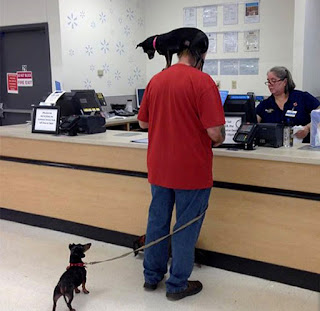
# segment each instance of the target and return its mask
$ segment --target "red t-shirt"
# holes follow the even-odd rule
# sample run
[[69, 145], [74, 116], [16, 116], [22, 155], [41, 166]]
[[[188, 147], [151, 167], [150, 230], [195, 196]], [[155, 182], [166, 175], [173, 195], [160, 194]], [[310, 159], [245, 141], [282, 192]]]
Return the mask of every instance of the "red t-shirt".
[[213, 182], [212, 173], [212, 142], [205, 129], [225, 124], [224, 114], [218, 89], [210, 76], [193, 67], [182, 64], [175, 64], [156, 75], [152, 78], [145, 90], [137, 119], [149, 123], [148, 137], [149, 141], [147, 158], [148, 174], [148, 179], [151, 184], [176, 189], [200, 189], [212, 187]]

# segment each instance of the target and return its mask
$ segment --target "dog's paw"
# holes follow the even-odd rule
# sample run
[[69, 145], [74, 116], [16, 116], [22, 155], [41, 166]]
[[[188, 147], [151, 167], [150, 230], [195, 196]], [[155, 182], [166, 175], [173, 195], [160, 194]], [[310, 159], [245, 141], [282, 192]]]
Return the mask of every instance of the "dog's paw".
[[75, 288], [75, 293], [78, 293], [76, 294], [80, 293], [80, 290], [78, 288]]
[[88, 294], [90, 293], [85, 287], [83, 290], [83, 293]]

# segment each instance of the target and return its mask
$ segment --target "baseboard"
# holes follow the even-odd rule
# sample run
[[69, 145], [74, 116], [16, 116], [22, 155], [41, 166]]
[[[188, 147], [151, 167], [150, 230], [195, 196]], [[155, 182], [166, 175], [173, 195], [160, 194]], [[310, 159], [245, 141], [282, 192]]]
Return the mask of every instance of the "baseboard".
[[[200, 249], [196, 249], [195, 259], [197, 263], [206, 265], [226, 270], [277, 282], [310, 290], [320, 292], [320, 275], [316, 273], [281, 266], [239, 257]], [[76, 235], [104, 242], [127, 247], [132, 248], [134, 242], [138, 236], [101, 228], [49, 217], [22, 212], [4, 208], [0, 208], [0, 219], [6, 220], [67, 233]]]

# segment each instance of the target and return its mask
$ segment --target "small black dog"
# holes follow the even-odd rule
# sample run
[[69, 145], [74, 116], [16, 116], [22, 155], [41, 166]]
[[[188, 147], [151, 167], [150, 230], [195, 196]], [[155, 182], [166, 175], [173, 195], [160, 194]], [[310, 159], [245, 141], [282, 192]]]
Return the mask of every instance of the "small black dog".
[[[82, 285], [83, 292], [88, 295], [89, 291], [85, 288], [86, 278], [86, 271], [85, 266], [82, 260], [85, 256], [85, 252], [91, 247], [91, 243], [82, 245], [82, 244], [69, 244], [70, 254], [69, 265], [66, 272], [64, 272], [54, 290], [53, 299], [53, 311], [57, 310], [56, 309], [57, 300], [62, 296], [63, 296], [68, 307], [70, 311], [76, 311], [72, 308], [71, 303], [74, 296], [73, 292], [80, 293], [78, 286]], [[66, 300], [68, 296], [68, 301]]]
[[197, 61], [200, 61], [201, 54], [205, 53], [208, 50], [209, 42], [207, 35], [202, 31], [196, 28], [185, 27], [176, 29], [164, 34], [151, 36], [144, 41], [138, 44], [136, 48], [142, 47], [144, 52], [147, 53], [149, 59], [153, 58], [156, 50], [160, 55], [164, 55], [166, 59], [166, 68], [171, 67], [172, 58], [173, 54], [180, 52], [187, 48], [191, 51], [197, 59]]
[[[146, 235], [144, 234], [137, 239], [133, 241], [133, 245], [134, 255], [137, 256], [139, 252], [139, 251], [136, 250], [139, 249], [141, 247], [145, 246]], [[171, 256], [171, 237], [168, 237], [169, 241], [169, 248], [168, 250], [170, 258]]]

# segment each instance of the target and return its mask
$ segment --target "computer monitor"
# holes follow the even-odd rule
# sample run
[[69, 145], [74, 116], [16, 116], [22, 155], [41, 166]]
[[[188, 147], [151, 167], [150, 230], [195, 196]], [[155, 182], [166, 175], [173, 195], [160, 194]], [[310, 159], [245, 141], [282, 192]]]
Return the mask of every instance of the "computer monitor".
[[246, 122], [253, 123], [257, 123], [257, 121], [255, 109], [255, 99], [253, 94], [241, 95], [235, 95], [231, 94], [233, 95], [228, 95], [224, 105], [224, 111], [227, 112], [244, 112], [246, 116]]
[[136, 88], [136, 94], [137, 108], [140, 108], [140, 106], [142, 102], [143, 95], [145, 90], [145, 88]]
[[100, 102], [95, 92], [95, 90], [91, 89], [88, 89], [84, 90], [72, 90], [70, 91], [75, 93], [75, 98], [78, 102], [80, 106], [83, 113], [84, 114], [94, 114], [101, 111], [101, 107]]
[[227, 90], [219, 90], [221, 100], [222, 104], [223, 106], [227, 98], [229, 91]]

